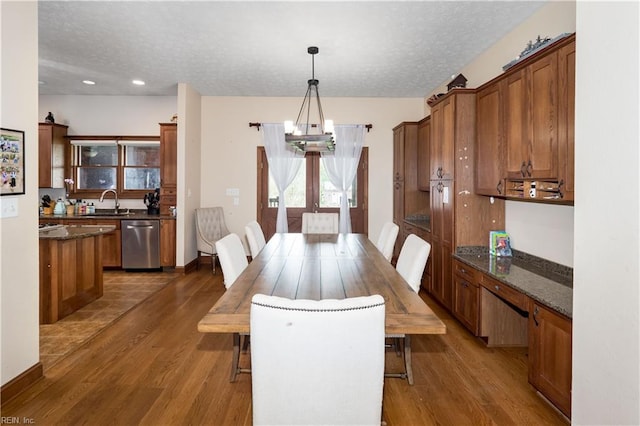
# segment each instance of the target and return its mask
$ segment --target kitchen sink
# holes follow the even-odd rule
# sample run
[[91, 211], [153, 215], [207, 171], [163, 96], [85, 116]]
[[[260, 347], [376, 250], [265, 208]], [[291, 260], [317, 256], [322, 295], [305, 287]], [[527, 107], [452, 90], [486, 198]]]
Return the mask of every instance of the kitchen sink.
[[131, 212], [117, 212], [119, 213], [111, 212], [97, 212], [95, 213], [88, 214], [83, 216], [128, 216], [134, 214]]

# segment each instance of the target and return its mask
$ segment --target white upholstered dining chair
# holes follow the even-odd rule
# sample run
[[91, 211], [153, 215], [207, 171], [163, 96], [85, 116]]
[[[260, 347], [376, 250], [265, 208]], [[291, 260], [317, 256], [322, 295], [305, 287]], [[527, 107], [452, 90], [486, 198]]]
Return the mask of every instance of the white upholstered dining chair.
[[339, 213], [312, 213], [306, 212], [302, 214], [302, 234], [335, 234], [339, 233]]
[[384, 344], [385, 308], [383, 296], [376, 295], [335, 300], [294, 300], [256, 293], [253, 297], [250, 311], [253, 419], [253, 425], [381, 425], [381, 418], [384, 375]]
[[[419, 291], [422, 277], [430, 252], [431, 247], [429, 243], [414, 234], [410, 234], [406, 239], [399, 254], [396, 269], [399, 273], [417, 294]], [[411, 353], [410, 336], [403, 334], [392, 334], [385, 336], [394, 340], [397, 348], [402, 343], [402, 352], [404, 360], [404, 373], [385, 373], [385, 377], [391, 377], [406, 378], [409, 384], [414, 385], [411, 361]]]
[[[229, 234], [215, 243], [223, 274], [225, 287], [227, 290], [234, 284], [238, 277], [248, 265], [246, 254], [241, 241], [238, 235], [234, 233]], [[245, 334], [233, 333], [233, 348], [232, 363], [230, 381], [235, 382], [238, 373], [250, 373], [251, 369], [241, 368], [239, 364], [240, 358], [240, 349], [241, 337], [244, 336], [243, 351], [246, 351], [249, 344], [249, 335]]]
[[217, 251], [215, 245], [218, 240], [229, 234], [229, 231], [226, 226], [223, 209], [222, 207], [207, 207], [205, 208], [199, 208], [195, 209], [196, 236], [197, 240], [198, 262], [198, 269], [200, 265], [200, 255], [203, 253], [211, 255], [213, 273], [215, 269]]
[[249, 246], [252, 258], [255, 258], [262, 249], [266, 244], [265, 236], [262, 229], [260, 225], [257, 221], [250, 221], [245, 227], [245, 232], [246, 236]]
[[392, 222], [386, 222], [383, 226], [379, 237], [377, 241], [376, 246], [378, 249], [388, 261], [391, 261], [395, 244], [399, 231], [399, 226]]

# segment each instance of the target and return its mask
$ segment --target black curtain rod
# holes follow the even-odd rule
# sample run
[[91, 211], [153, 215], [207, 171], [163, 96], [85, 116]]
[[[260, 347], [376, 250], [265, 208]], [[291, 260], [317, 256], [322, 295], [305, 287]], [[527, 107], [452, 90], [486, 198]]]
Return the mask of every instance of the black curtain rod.
[[[259, 131], [262, 124], [263, 123], [255, 122], [249, 122], [249, 127], [256, 127], [257, 129], [257, 131]], [[373, 127], [372, 124], [366, 124], [365, 127], [367, 130], [368, 133], [372, 128]], [[311, 124], [312, 129], [313, 128], [317, 127], [317, 124]]]

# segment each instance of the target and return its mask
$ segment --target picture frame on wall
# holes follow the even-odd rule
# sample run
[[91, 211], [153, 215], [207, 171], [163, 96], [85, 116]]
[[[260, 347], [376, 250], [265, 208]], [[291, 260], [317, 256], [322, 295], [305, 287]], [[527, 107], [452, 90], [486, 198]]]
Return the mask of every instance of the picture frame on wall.
[[2, 128], [0, 128], [0, 196], [11, 195], [18, 195], [25, 194], [25, 150], [24, 131]]

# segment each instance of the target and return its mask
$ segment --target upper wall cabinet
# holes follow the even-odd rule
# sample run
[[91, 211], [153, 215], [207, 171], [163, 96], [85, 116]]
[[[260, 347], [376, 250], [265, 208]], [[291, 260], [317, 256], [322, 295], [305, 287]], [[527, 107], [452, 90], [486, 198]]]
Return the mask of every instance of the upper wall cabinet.
[[451, 97], [447, 97], [432, 107], [431, 112], [431, 131], [430, 154], [430, 180], [448, 180], [453, 179], [454, 163], [454, 143], [456, 124], [455, 120], [456, 108], [455, 103]]
[[504, 81], [497, 81], [478, 91], [476, 98], [477, 105], [476, 110], [477, 117], [476, 122], [476, 173], [475, 192], [482, 195], [499, 196], [504, 196], [504, 155], [503, 114], [504, 102], [500, 101], [504, 90]]
[[573, 203], [573, 149], [574, 141], [573, 130], [575, 94], [575, 34], [556, 42], [478, 89], [477, 108], [476, 193], [518, 199]]
[[68, 154], [66, 138], [68, 126], [59, 124], [45, 123], [39, 123], [39, 151], [38, 156], [39, 160], [38, 175], [39, 188], [64, 188], [65, 168], [68, 164], [67, 160]]

